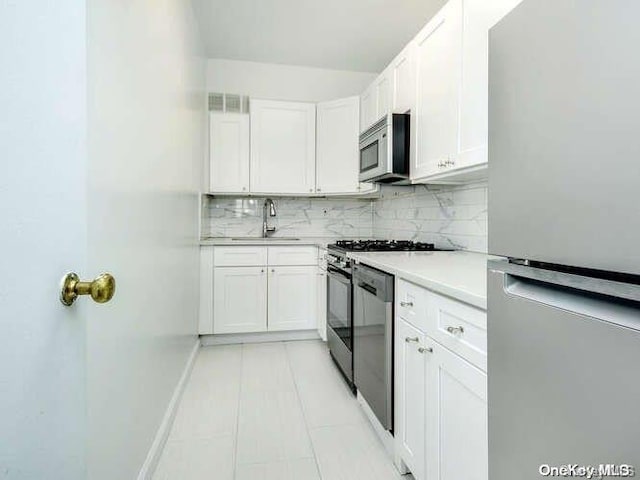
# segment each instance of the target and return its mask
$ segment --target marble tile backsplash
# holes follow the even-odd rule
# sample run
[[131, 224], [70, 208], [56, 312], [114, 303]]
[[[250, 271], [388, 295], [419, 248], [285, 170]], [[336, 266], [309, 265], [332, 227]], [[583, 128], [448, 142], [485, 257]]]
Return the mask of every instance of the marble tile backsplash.
[[[383, 187], [379, 199], [307, 198], [273, 197], [278, 216], [269, 218], [269, 225], [276, 227], [275, 237], [314, 237], [400, 239], [431, 242], [442, 248], [453, 248], [487, 253], [487, 183], [481, 183], [463, 186], [445, 186]], [[225, 237], [260, 236], [262, 231], [262, 206], [265, 198], [241, 198], [204, 196], [203, 202], [202, 237]]]
[[[369, 237], [373, 235], [372, 228], [373, 206], [371, 200], [346, 199], [307, 198], [271, 197], [275, 204], [277, 215], [268, 219], [269, 225], [276, 227], [275, 237], [323, 237], [354, 238]], [[203, 205], [202, 236], [221, 237], [260, 236], [262, 232], [263, 205], [265, 198], [204, 197]]]
[[443, 186], [421, 185], [409, 188], [383, 187], [381, 198], [373, 202], [373, 226], [372, 231], [375, 238], [384, 239], [408, 239], [435, 243], [439, 247], [460, 249], [486, 253], [488, 249], [487, 240], [487, 183], [481, 183], [463, 186]]

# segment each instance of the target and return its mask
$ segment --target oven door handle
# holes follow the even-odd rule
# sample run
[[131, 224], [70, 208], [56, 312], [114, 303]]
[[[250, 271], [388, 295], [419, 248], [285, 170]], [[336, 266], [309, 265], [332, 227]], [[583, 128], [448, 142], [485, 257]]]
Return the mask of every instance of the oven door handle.
[[336, 269], [331, 267], [327, 268], [328, 275], [329, 277], [338, 281], [348, 286], [352, 285], [351, 284], [351, 279], [349, 278], [339, 270]]

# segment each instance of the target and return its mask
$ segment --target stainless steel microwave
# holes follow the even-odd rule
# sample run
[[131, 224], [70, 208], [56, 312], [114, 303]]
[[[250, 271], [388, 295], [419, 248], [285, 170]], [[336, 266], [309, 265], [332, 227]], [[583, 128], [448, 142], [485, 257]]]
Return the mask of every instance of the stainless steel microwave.
[[397, 183], [409, 183], [410, 120], [410, 114], [388, 114], [360, 135], [359, 182]]

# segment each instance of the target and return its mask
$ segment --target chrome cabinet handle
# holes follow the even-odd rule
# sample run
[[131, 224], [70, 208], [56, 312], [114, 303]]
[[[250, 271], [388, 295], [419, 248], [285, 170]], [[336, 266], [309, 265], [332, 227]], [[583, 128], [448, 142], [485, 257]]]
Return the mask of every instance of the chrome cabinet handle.
[[406, 343], [414, 342], [417, 343], [419, 342], [419, 338], [417, 337], [406, 337], [405, 340]]
[[446, 328], [446, 330], [447, 332], [453, 335], [460, 334], [464, 333], [464, 329], [462, 326], [454, 327], [450, 326]]
[[429, 347], [419, 347], [418, 350], [419, 353], [423, 353], [427, 352], [429, 353], [433, 353], [433, 348]]
[[400, 304], [400, 306], [405, 307], [412, 307], [414, 306], [413, 302], [407, 302], [401, 301]]

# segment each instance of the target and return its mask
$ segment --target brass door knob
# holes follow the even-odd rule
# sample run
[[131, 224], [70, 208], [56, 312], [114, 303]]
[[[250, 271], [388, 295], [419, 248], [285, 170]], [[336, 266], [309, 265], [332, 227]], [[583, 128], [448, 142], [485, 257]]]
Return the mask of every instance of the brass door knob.
[[115, 279], [110, 273], [103, 273], [91, 282], [84, 282], [80, 281], [78, 276], [75, 272], [70, 272], [63, 278], [60, 297], [61, 303], [66, 306], [71, 306], [79, 295], [90, 295], [93, 300], [98, 303], [106, 303], [114, 296], [116, 284]]

